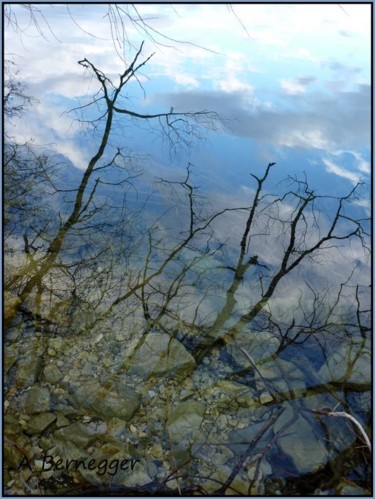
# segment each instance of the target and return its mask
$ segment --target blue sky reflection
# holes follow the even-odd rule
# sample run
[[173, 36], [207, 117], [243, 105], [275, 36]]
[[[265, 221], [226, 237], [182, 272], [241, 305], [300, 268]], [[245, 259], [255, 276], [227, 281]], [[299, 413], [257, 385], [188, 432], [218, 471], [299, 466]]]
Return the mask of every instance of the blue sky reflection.
[[[351, 4], [342, 9], [336, 4], [317, 4], [177, 5], [138, 5], [137, 9], [149, 22], [153, 29], [172, 39], [184, 41], [179, 44], [159, 37], [165, 46], [157, 45], [146, 39], [144, 54], [155, 53], [140, 78], [146, 95], [136, 83], [129, 87], [127, 97], [135, 109], [169, 109], [172, 104], [177, 111], [209, 109], [216, 111], [225, 119], [219, 135], [207, 133], [208, 141], [192, 159], [199, 169], [207, 168], [201, 163], [207, 162], [214, 179], [235, 185], [243, 181], [243, 174], [250, 169], [260, 170], [269, 161], [277, 161], [280, 170], [297, 174], [302, 167], [311, 177], [336, 184], [338, 179], [344, 184], [353, 184], [361, 180], [368, 181], [370, 173], [370, 4]], [[40, 99], [39, 107], [32, 110], [33, 120], [24, 119], [17, 128], [20, 135], [35, 137], [37, 144], [51, 143], [57, 152], [67, 155], [77, 167], [82, 168], [91, 151], [85, 142], [77, 142], [78, 130], [71, 122], [72, 117], [62, 113], [97, 89], [95, 82], [86, 78], [77, 62], [85, 56], [112, 78], [116, 78], [123, 66], [119, 54], [130, 60], [132, 50], [117, 54], [109, 34], [107, 5], [48, 5], [37, 5], [52, 31], [44, 25], [47, 40], [36, 36], [32, 28], [24, 30], [22, 40], [10, 29], [6, 29], [5, 50], [21, 67], [21, 76], [28, 82], [30, 94]], [[138, 47], [144, 36], [129, 24], [127, 34], [134, 48]], [[27, 27], [27, 11], [20, 6], [13, 5], [21, 28]], [[151, 141], [149, 153], [159, 155], [160, 143]], [[183, 164], [186, 158], [179, 157], [178, 163]], [[135, 131], [135, 142], [141, 132]]]

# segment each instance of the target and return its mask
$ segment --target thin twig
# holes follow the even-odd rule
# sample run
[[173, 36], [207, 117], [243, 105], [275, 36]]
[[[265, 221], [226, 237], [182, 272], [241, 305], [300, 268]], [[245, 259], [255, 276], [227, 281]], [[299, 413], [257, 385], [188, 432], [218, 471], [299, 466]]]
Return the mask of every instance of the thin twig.
[[337, 412], [332, 411], [328, 408], [321, 408], [323, 409], [312, 411], [317, 414], [335, 417], [343, 417], [350, 420], [358, 429], [366, 444], [370, 451], [371, 453], [372, 449], [371, 443], [364, 429], [357, 419], [356, 419], [351, 415], [343, 411]]

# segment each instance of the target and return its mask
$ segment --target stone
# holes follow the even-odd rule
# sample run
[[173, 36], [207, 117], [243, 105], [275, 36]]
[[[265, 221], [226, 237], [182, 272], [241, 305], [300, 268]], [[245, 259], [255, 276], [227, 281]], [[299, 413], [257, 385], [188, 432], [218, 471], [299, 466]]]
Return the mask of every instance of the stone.
[[41, 413], [37, 415], [32, 417], [28, 422], [27, 427], [27, 433], [32, 435], [41, 433], [49, 426], [54, 422], [55, 422], [57, 418], [55, 414], [46, 412], [47, 413]]
[[25, 457], [21, 450], [18, 450], [16, 446], [12, 443], [5, 440], [3, 450], [3, 462], [7, 467], [12, 468], [18, 470], [22, 462]]
[[88, 362], [86, 362], [81, 370], [81, 374], [84, 376], [92, 376], [95, 374], [96, 370], [92, 364]]
[[268, 403], [268, 402], [272, 402], [273, 398], [272, 395], [267, 392], [262, 392], [259, 396], [259, 400], [262, 405]]
[[176, 466], [180, 470], [192, 460], [192, 457], [186, 446], [183, 441], [181, 445], [174, 445], [171, 454], [172, 461], [175, 467]]
[[108, 434], [112, 435], [116, 438], [118, 438], [123, 434], [126, 429], [126, 421], [116, 417], [113, 417], [108, 423], [107, 430]]
[[[235, 455], [246, 451], [246, 450], [255, 438], [259, 435], [266, 424], [266, 420], [251, 424], [246, 428], [233, 430], [229, 432], [228, 445]], [[269, 431], [266, 431], [261, 437], [257, 444], [257, 448], [261, 448], [268, 444], [269, 435]]]
[[167, 374], [172, 376], [177, 373], [185, 371], [188, 372], [194, 369], [196, 364], [194, 359], [181, 343], [165, 334], [157, 333], [153, 333], [148, 335], [144, 343], [134, 355], [131, 359], [127, 359], [122, 366], [128, 368], [130, 374], [135, 374], [142, 377], [148, 377], [151, 375], [158, 376]]
[[293, 363], [278, 358], [258, 367], [260, 374], [256, 373], [255, 378], [257, 382], [257, 385], [260, 389], [265, 390], [271, 394], [275, 393], [288, 395], [289, 392], [294, 390], [299, 391], [305, 390], [306, 386], [304, 381], [305, 377], [302, 371], [296, 367]]
[[258, 331], [254, 332], [248, 331], [243, 331], [236, 335], [235, 343], [231, 337], [224, 337], [227, 341], [226, 350], [242, 368], [247, 368], [251, 367], [251, 363], [239, 347], [242, 347], [249, 354], [254, 362], [257, 363], [261, 360], [270, 356], [277, 351], [280, 343], [275, 335], [266, 331]]
[[57, 383], [59, 381], [63, 378], [63, 375], [60, 370], [56, 365], [52, 364], [48, 364], [44, 369], [44, 377], [46, 381], [53, 384], [53, 383]]
[[219, 416], [215, 418], [215, 428], [220, 431], [224, 431], [228, 426], [228, 420], [227, 416], [223, 414], [219, 414]]
[[34, 466], [36, 471], [41, 472], [43, 470], [44, 466], [44, 460], [39, 460], [37, 458], [34, 462]]
[[[53, 444], [51, 439], [46, 437], [47, 436], [41, 436], [38, 442], [39, 447], [45, 451], [49, 451], [51, 448]], [[39, 417], [37, 416], [36, 416], [34, 417]]]
[[364, 342], [359, 338], [353, 338], [351, 341], [343, 342], [339, 344], [332, 354], [328, 358], [319, 371], [319, 374], [324, 382], [339, 381], [344, 381], [354, 383], [371, 383], [371, 369], [372, 365], [371, 356], [371, 347], [370, 342]]
[[54, 437], [62, 440], [71, 442], [80, 448], [84, 448], [88, 445], [95, 440], [96, 436], [95, 432], [90, 428], [81, 423], [77, 422], [58, 430], [54, 432]]
[[371, 492], [361, 487], [355, 483], [343, 477], [336, 486], [336, 494], [340, 496], [355, 496], [359, 497], [364, 496], [371, 496]]
[[13, 318], [16, 312], [18, 306], [21, 302], [21, 298], [14, 296], [10, 293], [6, 291], [5, 290], [3, 297], [4, 297], [4, 301], [3, 303], [4, 307], [3, 314], [4, 320], [9, 320]]
[[[221, 485], [225, 483], [232, 471], [231, 467], [226, 465], [222, 465], [217, 468], [214, 472], [209, 479], [202, 483], [203, 488], [207, 494], [212, 494], [221, 487]], [[231, 483], [226, 490], [225, 495], [239, 495], [248, 496], [249, 481], [244, 479], [238, 475], [234, 477]]]
[[24, 356], [18, 359], [17, 364], [17, 372], [16, 383], [18, 387], [25, 388], [34, 384], [37, 380], [42, 369], [43, 365], [43, 361], [41, 356], [30, 355], [28, 358]]
[[128, 474], [123, 484], [128, 487], [136, 487], [143, 486], [152, 482], [152, 478], [149, 476], [147, 472], [141, 469], [138, 468], [140, 467], [135, 466], [134, 470], [129, 473]]
[[171, 438], [177, 442], [185, 441], [196, 437], [199, 432], [205, 411], [205, 404], [198, 401], [190, 400], [181, 403], [174, 409], [172, 411], [167, 421], [167, 428]]
[[[80, 459], [87, 460], [89, 457], [89, 455], [85, 449], [76, 445], [71, 441], [67, 440], [63, 437], [54, 439], [55, 447], [54, 457], [58, 459], [61, 458], [65, 461], [68, 460], [82, 460]], [[55, 431], [54, 438], [56, 433], [59, 433]]]
[[[290, 457], [293, 462], [295, 467], [300, 474], [311, 473], [316, 471], [328, 461], [329, 455], [325, 445], [326, 436], [319, 425], [315, 420], [313, 416], [305, 412], [303, 416], [298, 416], [295, 422], [285, 429], [285, 432], [282, 433], [277, 440], [277, 445], [284, 453]], [[291, 403], [288, 403], [286, 409], [277, 420], [272, 428], [275, 434], [293, 418], [294, 412]]]
[[64, 340], [60, 337], [55, 337], [57, 338], [51, 338], [48, 343], [49, 347], [57, 352], [63, 352], [65, 349], [65, 344]]
[[140, 405], [140, 397], [134, 390], [119, 382], [106, 381], [103, 385], [95, 381], [91, 381], [78, 388], [78, 390], [70, 397], [73, 404], [79, 410], [85, 409], [90, 411], [94, 414], [107, 421], [115, 417], [126, 421], [130, 420]]
[[223, 413], [232, 412], [238, 409], [238, 406], [245, 407], [252, 407], [258, 405], [251, 389], [243, 384], [232, 381], [224, 380], [220, 380], [213, 385], [209, 386], [205, 392], [209, 398], [213, 398], [217, 399], [216, 406]]
[[15, 342], [20, 338], [21, 332], [21, 328], [18, 326], [14, 326], [16, 327], [9, 326], [5, 332], [4, 330], [4, 340], [6, 340], [8, 342]]
[[249, 487], [250, 483], [249, 483], [248, 479], [243, 478], [239, 475], [237, 475], [233, 480], [232, 482], [226, 491], [226, 495], [232, 496], [234, 495], [249, 496]]
[[[272, 475], [273, 471], [270, 465], [263, 455], [259, 454], [258, 456], [250, 455], [249, 460], [252, 464], [246, 464], [248, 478], [251, 480], [257, 479], [255, 480], [259, 482], [261, 478], [267, 475]], [[260, 459], [260, 464], [259, 462]]]
[[90, 426], [93, 427], [95, 431], [97, 434], [101, 434], [103, 435], [107, 433], [107, 428], [108, 430], [107, 423], [103, 421], [95, 423], [90, 423], [89, 427]]
[[94, 345], [98, 343], [102, 340], [104, 336], [103, 333], [99, 333], [93, 340], [94, 341], [92, 341]]
[[2, 454], [4, 464], [11, 468], [19, 470], [20, 465], [25, 457], [25, 455], [30, 462], [33, 456], [29, 440], [24, 433], [23, 434], [20, 425], [6, 423], [4, 426], [4, 432], [3, 455]]
[[129, 452], [129, 445], [125, 443], [117, 442], [111, 442], [104, 444], [100, 449], [103, 455], [111, 458], [116, 455], [121, 456], [128, 456]]
[[15, 343], [7, 345], [4, 345], [4, 369], [6, 373], [10, 370], [12, 366], [16, 364], [19, 355], [18, 348], [18, 347]]
[[218, 451], [218, 452], [213, 453], [211, 457], [211, 461], [212, 463], [215, 467], [216, 468], [225, 464], [227, 461], [228, 460], [224, 453]]
[[34, 414], [44, 412], [49, 412], [51, 407], [50, 394], [48, 389], [39, 385], [34, 385], [27, 394], [25, 398], [24, 408], [26, 413], [30, 414]]

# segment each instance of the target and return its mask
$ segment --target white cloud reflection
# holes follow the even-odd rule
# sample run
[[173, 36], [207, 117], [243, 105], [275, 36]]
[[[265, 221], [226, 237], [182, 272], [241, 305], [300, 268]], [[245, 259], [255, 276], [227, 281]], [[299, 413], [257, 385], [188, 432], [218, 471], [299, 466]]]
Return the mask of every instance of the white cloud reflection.
[[[5, 26], [5, 53], [10, 53], [21, 69], [21, 76], [28, 82], [31, 94], [41, 100], [27, 124], [27, 134], [40, 138], [44, 137], [65, 152], [69, 151], [78, 167], [86, 148], [81, 142], [79, 155], [71, 153], [77, 148], [76, 135], [68, 129], [67, 116], [61, 117], [61, 112], [72, 107], [72, 99], [93, 94], [98, 88], [95, 81], [88, 79], [77, 62], [86, 56], [111, 78], [116, 79], [124, 67], [123, 59], [129, 61], [142, 40], [146, 37], [144, 55], [156, 52], [141, 77], [149, 102], [163, 102], [168, 110], [171, 104], [180, 109], [213, 109], [231, 120], [225, 131], [227, 135], [264, 143], [270, 150], [276, 146], [286, 149], [300, 148], [309, 151], [321, 151], [326, 172], [351, 182], [371, 172], [368, 160], [370, 137], [370, 4], [346, 4], [344, 13], [337, 4], [232, 4], [232, 10], [228, 5], [192, 4], [148, 4], [136, 5], [153, 30], [153, 36], [164, 43], [157, 45], [133, 24], [126, 22], [126, 35], [134, 47], [125, 54], [118, 44], [116, 54], [108, 23], [109, 4], [69, 4], [69, 12], [66, 4], [38, 4], [38, 8], [48, 23], [41, 26], [47, 34], [48, 41], [31, 28], [27, 30], [29, 20], [26, 9], [19, 5], [12, 5], [23, 33], [21, 41], [9, 26]], [[348, 169], [342, 162], [341, 151], [347, 148], [356, 160], [356, 168]], [[136, 103], [144, 104], [142, 92], [130, 89], [129, 96]], [[157, 33], [164, 33], [169, 38], [164, 38]]]
[[361, 181], [361, 176], [342, 167], [325, 158], [321, 159], [325, 165], [328, 172], [333, 173], [338, 176], [349, 180], [355, 185], [356, 184]]

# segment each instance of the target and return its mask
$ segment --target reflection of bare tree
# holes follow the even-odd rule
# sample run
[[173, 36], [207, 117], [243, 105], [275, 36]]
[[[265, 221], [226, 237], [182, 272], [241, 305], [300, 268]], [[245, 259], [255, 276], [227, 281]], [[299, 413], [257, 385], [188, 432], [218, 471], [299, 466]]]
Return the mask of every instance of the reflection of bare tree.
[[[91, 104], [97, 105], [100, 100], [104, 103], [104, 110], [99, 119], [104, 125], [97, 150], [88, 163], [77, 189], [63, 189], [56, 187], [52, 179], [46, 174], [47, 179], [54, 192], [74, 194], [71, 200], [72, 207], [68, 215], [60, 215], [60, 221], [53, 235], [47, 236], [43, 232], [35, 235], [33, 240], [36, 247], [38, 239], [43, 239], [43, 251], [34, 254], [31, 263], [26, 266], [21, 273], [24, 279], [17, 283], [17, 291], [20, 306], [28, 299], [35, 289], [42, 289], [44, 285], [43, 281], [52, 272], [61, 269], [66, 276], [64, 265], [61, 260], [63, 252], [72, 245], [73, 239], [79, 237], [80, 259], [76, 265], [81, 266], [83, 261], [86, 266], [91, 262], [100, 261], [100, 257], [105, 251], [108, 257], [109, 246], [100, 244], [105, 239], [104, 232], [115, 231], [115, 224], [108, 219], [108, 209], [105, 218], [101, 218], [105, 205], [99, 206], [96, 200], [99, 189], [102, 184], [111, 185], [129, 185], [134, 176], [129, 170], [127, 158], [119, 147], [108, 161], [104, 156], [112, 129], [114, 116], [120, 114], [146, 121], [157, 119], [169, 142], [174, 145], [180, 141], [186, 144], [198, 131], [201, 124], [210, 124], [217, 114], [204, 111], [195, 113], [177, 113], [173, 112], [152, 114], [141, 114], [124, 107], [119, 103], [122, 89], [133, 79], [137, 79], [137, 72], [147, 63], [151, 56], [142, 62], [138, 62], [143, 46], [143, 42], [132, 62], [121, 75], [117, 86], [89, 61], [85, 59], [78, 63], [93, 72], [101, 87], [101, 97], [94, 99]], [[105, 180], [106, 172], [110, 169], [125, 171], [125, 175], [118, 181]], [[25, 251], [30, 257], [29, 244]], [[124, 226], [124, 220], [120, 218], [119, 222]], [[176, 255], [171, 253], [170, 260]], [[98, 127], [94, 119], [93, 126]], [[85, 240], [90, 242], [85, 246]], [[13, 289], [16, 283], [12, 282]]]
[[[227, 291], [226, 301], [209, 331], [210, 337], [223, 336], [235, 338], [237, 333], [250, 325], [265, 308], [275, 293], [281, 281], [306, 260], [314, 261], [314, 257], [333, 251], [343, 242], [358, 238], [364, 249], [367, 249], [366, 240], [367, 234], [361, 221], [346, 215], [346, 208], [356, 195], [357, 185], [346, 196], [329, 199], [335, 201], [333, 215], [324, 228], [318, 225], [319, 204], [326, 200], [324, 196], [317, 195], [309, 189], [307, 182], [293, 181], [297, 189], [288, 192], [269, 201], [267, 206], [258, 206], [265, 195], [261, 195], [263, 185], [269, 174], [272, 165], [268, 165], [264, 177], [256, 178], [258, 185], [240, 243], [240, 252], [236, 265], [231, 266], [234, 270], [233, 280]], [[278, 263], [275, 269], [267, 275], [259, 274], [259, 297], [249, 304], [248, 311], [242, 314], [235, 323], [225, 329], [225, 323], [231, 319], [236, 302], [235, 295], [248, 269], [257, 262], [253, 257], [245, 256], [252, 253], [252, 243], [256, 236], [256, 222], [258, 218], [265, 219], [276, 221], [281, 232], [283, 246], [278, 251]], [[280, 350], [289, 342], [297, 342], [303, 331], [315, 330], [322, 303], [322, 293], [316, 294], [307, 282], [307, 286], [314, 295], [314, 305], [310, 316], [306, 320], [304, 325], [296, 325], [293, 321], [284, 334], [279, 327], [270, 317], [270, 323], [279, 330], [281, 342]], [[319, 319], [320, 327], [327, 327], [333, 313], [333, 309], [337, 304], [337, 300], [331, 311], [325, 311], [325, 320]], [[198, 353], [198, 359], [202, 359], [215, 343], [213, 339], [212, 344]], [[285, 218], [281, 215], [284, 204], [288, 204], [288, 213]], [[275, 234], [268, 238], [270, 245]], [[305, 307], [300, 299], [300, 307]], [[291, 336], [295, 330], [299, 331]]]
[[[5, 287], [18, 298], [12, 314], [7, 314], [7, 324], [11, 324], [15, 314], [25, 305], [38, 317], [46, 316], [57, 323], [60, 334], [70, 331], [78, 337], [88, 335], [95, 329], [110, 330], [114, 322], [134, 318], [131, 331], [134, 341], [126, 352], [123, 365], [112, 376], [122, 375], [154, 332], [163, 333], [171, 342], [177, 339], [192, 353], [197, 369], [234, 344], [249, 361], [242, 371], [228, 374], [227, 378], [247, 381], [239, 393], [229, 398], [229, 404], [251, 389], [261, 393], [255, 407], [266, 411], [258, 417], [261, 428], [237, 457], [226, 480], [216, 479], [218, 495], [232, 490], [233, 481], [245, 465], [256, 467], [250, 488], [257, 478], [262, 460], [275, 448], [297, 420], [303, 422], [314, 414], [334, 416], [338, 412], [304, 407], [322, 393], [332, 407], [338, 403], [342, 405], [341, 415], [351, 410], [347, 392], [361, 393], [369, 390], [369, 381], [358, 366], [369, 355], [370, 307], [366, 303], [368, 289], [356, 282], [355, 269], [350, 268], [338, 285], [324, 290], [309, 268], [339, 254], [339, 250], [357, 242], [364, 255], [368, 250], [366, 221], [352, 215], [350, 204], [356, 199], [359, 185], [343, 196], [322, 196], [311, 190], [306, 180], [289, 179], [272, 195], [266, 186], [275, 163], [268, 164], [262, 176], [252, 175], [256, 182], [254, 194], [246, 207], [214, 209], [203, 199], [194, 183], [190, 164], [181, 180], [159, 179], [159, 186], [168, 192], [167, 199], [177, 198], [179, 214], [172, 230], [167, 230], [169, 211], [149, 224], [142, 206], [130, 211], [126, 195], [138, 173], [124, 149], [111, 150], [110, 139], [115, 117], [156, 123], [172, 147], [178, 143], [187, 146], [200, 135], [200, 126], [209, 126], [218, 115], [206, 112], [190, 113], [139, 113], [129, 108], [121, 92], [150, 58], [140, 61], [143, 44], [131, 63], [114, 83], [88, 59], [79, 62], [94, 78], [101, 88], [93, 100], [76, 110], [83, 113], [92, 106], [100, 113], [88, 123], [101, 135], [97, 150], [88, 163], [76, 188], [63, 186], [46, 159], [19, 155], [16, 146], [10, 143], [6, 150], [6, 172], [9, 185], [7, 212], [12, 227], [12, 202], [19, 212], [21, 195], [9, 174], [19, 166], [35, 167], [26, 185], [35, 185], [37, 178], [49, 199], [58, 196], [66, 201], [56, 212], [35, 209], [36, 198], [30, 198], [31, 211], [21, 217], [24, 230], [20, 235], [22, 262], [16, 269], [9, 266]], [[210, 446], [210, 430], [201, 430], [201, 440], [172, 470], [163, 483], [153, 483], [146, 491], [156, 491], [175, 478], [186, 477], [199, 451]], [[296, 302], [283, 304], [288, 310], [287, 318], [279, 314], [275, 303], [285, 281], [290, 286], [300, 269], [300, 295]], [[247, 352], [252, 340], [264, 336], [266, 345], [256, 360]], [[231, 224], [238, 226], [238, 239], [235, 249], [227, 247], [225, 233]], [[308, 366], [310, 348], [319, 354], [326, 376]], [[104, 189], [122, 188], [121, 202], [113, 201]], [[171, 440], [171, 454], [177, 463], [178, 446]], [[127, 342], [130, 329], [119, 329]], [[270, 339], [276, 339], [277, 346], [267, 349]], [[336, 367], [340, 362], [339, 353], [345, 360], [339, 372]], [[289, 355], [293, 363], [284, 363], [285, 355]], [[280, 423], [287, 408], [291, 414]], [[9, 229], [7, 237], [18, 233]], [[176, 480], [178, 493], [183, 491]], [[217, 424], [220, 411], [212, 426]]]

